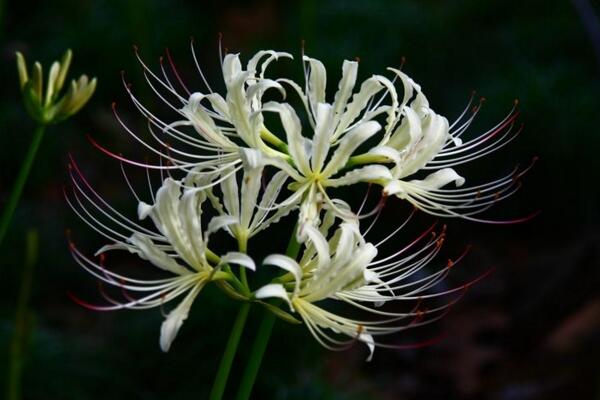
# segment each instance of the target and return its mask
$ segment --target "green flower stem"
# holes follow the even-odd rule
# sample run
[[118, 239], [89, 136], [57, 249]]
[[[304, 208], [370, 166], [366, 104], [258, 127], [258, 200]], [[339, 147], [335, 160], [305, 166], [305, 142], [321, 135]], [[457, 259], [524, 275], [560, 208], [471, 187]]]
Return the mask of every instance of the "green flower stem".
[[[246, 272], [246, 268], [242, 266], [240, 266], [240, 279], [242, 284], [246, 289], [249, 294], [250, 291]], [[239, 251], [243, 253], [247, 253], [248, 239], [245, 235], [242, 235], [238, 240]]]
[[44, 135], [45, 129], [45, 125], [39, 125], [34, 132], [33, 139], [31, 143], [11, 193], [0, 220], [0, 245], [1, 245], [10, 225], [13, 216], [21, 196], [23, 189], [28, 177]]
[[243, 302], [238, 313], [219, 366], [217, 374], [210, 393], [209, 400], [218, 400], [222, 399], [232, 364], [248, 314], [251, 304], [250, 302]]
[[235, 400], [248, 400], [249, 398], [261, 364], [276, 318], [275, 314], [265, 309], [265, 314], [260, 324], [256, 338], [253, 344], [250, 356], [250, 359], [245, 369], [240, 387]]
[[[235, 400], [248, 400], [249, 398], [259, 370], [276, 318], [275, 314], [267, 309], [265, 309], [265, 313], [258, 330], [257, 335], [252, 347], [250, 358], [243, 375], [239, 390]], [[286, 252], [289, 257], [296, 259], [300, 250], [300, 244], [296, 239], [296, 235], [297, 225], [293, 231]]]
[[28, 309], [28, 305], [32, 287], [34, 267], [37, 261], [38, 253], [38, 237], [37, 230], [33, 229], [27, 232], [25, 262], [22, 272], [21, 283], [18, 296], [14, 334], [10, 346], [10, 357], [8, 375], [7, 399], [12, 400], [17, 400], [21, 399], [21, 379], [24, 362], [24, 354], [29, 335], [30, 321]]

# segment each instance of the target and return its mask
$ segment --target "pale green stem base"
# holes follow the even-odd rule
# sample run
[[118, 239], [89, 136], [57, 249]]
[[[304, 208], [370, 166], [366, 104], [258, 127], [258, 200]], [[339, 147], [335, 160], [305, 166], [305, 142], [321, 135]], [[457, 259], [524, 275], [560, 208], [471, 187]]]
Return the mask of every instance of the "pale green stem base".
[[21, 196], [23, 189], [28, 177], [44, 134], [45, 126], [41, 125], [35, 129], [33, 138], [16, 180], [8, 201], [0, 219], [0, 247], [4, 239]]

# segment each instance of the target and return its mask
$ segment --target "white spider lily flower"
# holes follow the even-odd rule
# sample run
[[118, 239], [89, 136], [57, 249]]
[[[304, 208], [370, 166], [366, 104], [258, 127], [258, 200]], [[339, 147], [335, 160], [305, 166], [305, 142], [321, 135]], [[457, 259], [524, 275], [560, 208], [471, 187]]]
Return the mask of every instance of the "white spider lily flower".
[[[471, 220], [486, 221], [473, 216], [486, 210], [499, 200], [508, 197], [519, 188], [518, 180], [526, 171], [516, 172], [483, 185], [456, 189], [445, 187], [451, 183], [461, 188], [465, 181], [452, 167], [477, 159], [503, 147], [514, 139], [521, 130], [513, 128], [518, 113], [513, 109], [505, 119], [488, 131], [469, 140], [463, 141], [463, 135], [479, 111], [481, 104], [473, 108], [472, 116], [467, 115], [472, 103], [473, 98], [456, 121], [450, 125], [445, 117], [434, 112], [420, 86], [401, 70], [394, 68], [387, 68], [395, 76], [391, 80], [379, 75], [374, 75], [363, 82], [359, 90], [353, 94], [356, 83], [358, 62], [344, 61], [342, 68], [342, 76], [332, 104], [327, 102], [325, 90], [327, 79], [326, 69], [319, 60], [304, 56], [305, 80], [304, 90], [292, 81], [279, 79], [295, 89], [303, 102], [315, 133], [312, 140], [304, 139], [312, 150], [305, 159], [313, 158], [311, 167], [316, 170], [326, 159], [330, 147], [335, 147], [355, 128], [370, 122], [378, 121], [381, 126], [374, 146], [364, 153], [352, 155], [346, 160], [345, 170], [365, 164], [367, 169], [374, 164], [393, 164], [390, 168], [393, 178], [384, 181], [384, 195], [394, 195], [407, 200], [420, 209], [438, 216], [456, 216]], [[299, 172], [306, 168], [309, 162], [300, 159], [290, 152]], [[357, 180], [380, 183], [387, 173], [383, 172], [376, 179], [362, 178]], [[433, 171], [424, 179], [416, 179], [415, 174], [423, 170]], [[398, 94], [395, 85], [396, 81], [401, 82], [402, 96]], [[355, 177], [361, 174], [360, 169], [348, 172]], [[306, 212], [316, 213], [314, 206]], [[353, 151], [363, 144], [359, 143]], [[371, 171], [361, 172], [368, 175]]]
[[[181, 326], [187, 317], [191, 306], [197, 295], [209, 281], [226, 280], [232, 276], [220, 269], [224, 264], [237, 264], [255, 271], [254, 261], [244, 253], [230, 252], [220, 257], [210, 253], [207, 247], [210, 234], [235, 223], [234, 219], [219, 216], [211, 218], [203, 229], [202, 224], [202, 207], [207, 197], [203, 191], [194, 189], [182, 189], [182, 183], [168, 177], [157, 191], [154, 204], [139, 202], [138, 219], [152, 218], [156, 230], [149, 229], [126, 217], [108, 204], [92, 187], [83, 176], [73, 161], [70, 169], [73, 186], [72, 194], [65, 193], [68, 203], [81, 219], [113, 243], [102, 247], [95, 254], [100, 257], [99, 263], [86, 256], [71, 243], [71, 251], [74, 258], [81, 267], [104, 283], [119, 288], [124, 299], [119, 300], [100, 289], [109, 306], [96, 306], [75, 298], [78, 303], [95, 310], [142, 309], [161, 307], [166, 303], [184, 295], [183, 299], [166, 317], [161, 327], [160, 346], [163, 351], [168, 351]], [[125, 250], [138, 256], [170, 276], [163, 279], [145, 279], [135, 278], [109, 270], [104, 265], [105, 253], [113, 250]], [[132, 293], [141, 294], [136, 297]]]
[[[403, 248], [390, 255], [376, 259], [379, 246], [387, 241], [402, 228], [396, 229], [392, 234], [375, 244], [367, 243], [355, 224], [344, 222], [330, 235], [331, 220], [326, 217], [319, 229], [310, 225], [305, 226], [306, 238], [303, 256], [298, 262], [286, 256], [277, 254], [269, 256], [263, 261], [263, 265], [272, 265], [283, 269], [287, 274], [255, 292], [257, 299], [280, 298], [287, 302], [292, 312], [298, 313], [313, 336], [325, 347], [332, 350], [344, 349], [356, 341], [364, 342], [370, 350], [369, 361], [372, 356], [375, 347], [417, 347], [431, 342], [412, 345], [391, 345], [375, 339], [382, 335], [387, 335], [430, 323], [442, 317], [464, 292], [467, 288], [482, 277], [456, 288], [435, 292], [435, 288], [447, 275], [449, 271], [467, 252], [454, 261], [448, 261], [444, 267], [434, 272], [425, 272], [430, 263], [438, 253], [444, 240], [445, 232], [436, 235], [431, 227]], [[394, 312], [380, 307], [385, 303], [395, 301], [416, 302], [415, 306], [405, 312]], [[427, 308], [422, 305], [425, 301], [456, 293], [460, 295], [445, 304]], [[357, 312], [371, 315], [366, 319], [357, 319], [339, 314], [339, 304], [348, 306]], [[328, 307], [337, 302], [335, 312]], [[351, 338], [342, 340], [339, 335]]]
[[134, 95], [131, 85], [123, 79], [124, 86], [134, 105], [148, 121], [149, 140], [128, 127], [112, 105], [117, 119], [127, 133], [162, 160], [168, 160], [168, 165], [158, 165], [134, 161], [109, 151], [93, 141], [102, 151], [126, 163], [153, 169], [170, 170], [182, 170], [192, 174], [218, 176], [222, 171], [241, 164], [240, 149], [245, 148], [256, 148], [269, 155], [287, 158], [285, 154], [265, 143], [264, 138], [276, 147], [285, 145], [265, 129], [261, 112], [263, 94], [270, 89], [277, 89], [285, 100], [286, 92], [279, 82], [264, 77], [266, 70], [271, 62], [280, 58], [292, 58], [290, 54], [268, 50], [260, 51], [250, 58], [244, 70], [238, 54], [226, 54], [221, 61], [225, 91], [223, 95], [213, 91], [198, 64], [192, 44], [192, 55], [206, 88], [192, 92], [183, 81], [172, 60], [169, 51], [167, 54], [171, 72], [166, 68], [161, 57], [160, 72], [154, 72], [143, 62], [136, 49], [136, 55], [144, 70], [144, 75], [151, 90], [173, 111], [179, 116], [169, 121], [154, 114]]

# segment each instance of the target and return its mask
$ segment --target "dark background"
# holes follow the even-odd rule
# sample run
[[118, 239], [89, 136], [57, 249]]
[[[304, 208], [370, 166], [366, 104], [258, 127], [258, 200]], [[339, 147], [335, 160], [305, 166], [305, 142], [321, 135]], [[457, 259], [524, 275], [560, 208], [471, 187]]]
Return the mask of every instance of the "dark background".
[[[64, 232], [69, 227], [80, 246], [91, 253], [104, 242], [74, 217], [62, 198], [68, 151], [75, 155], [99, 190], [133, 217], [136, 206], [119, 174], [118, 164], [93, 149], [84, 136], [87, 132], [112, 149], [143, 158], [143, 150], [122, 132], [111, 115], [110, 104], [114, 100], [132, 126], [144, 126], [123, 93], [119, 73], [123, 69], [146, 105], [161, 108], [145, 84], [130, 44], [137, 43], [144, 59], [155, 67], [166, 46], [171, 50], [183, 75], [197, 83], [188, 40], [192, 36], [210, 82], [219, 82], [217, 32], [223, 32], [225, 47], [246, 56], [266, 47], [294, 53], [297, 62], [282, 62], [277, 71], [300, 79], [299, 42], [305, 38], [307, 54], [325, 61], [332, 83], [337, 81], [342, 60], [360, 56], [361, 78], [408, 60], [403, 70], [421, 84], [434, 109], [451, 119], [459, 114], [473, 89], [488, 100], [471, 132], [483, 131], [504, 116], [518, 97], [526, 130], [516, 141], [498, 153], [458, 169], [471, 183], [486, 182], [539, 155], [539, 164], [525, 177], [522, 191], [487, 216], [511, 218], [542, 209], [540, 216], [522, 225], [496, 226], [448, 220], [449, 243], [440, 263], [468, 243], [475, 246], [470, 256], [449, 279], [449, 286], [476, 277], [492, 265], [497, 272], [471, 290], [449, 316], [429, 329], [417, 330], [397, 339], [399, 343], [423, 340], [440, 331], [447, 335], [442, 342], [422, 350], [377, 350], [373, 362], [364, 363], [365, 351], [360, 345], [340, 354], [321, 349], [304, 328], [277, 323], [256, 387], [255, 398], [284, 399], [600, 399], [600, 298], [598, 294], [600, 250], [599, 220], [600, 60], [589, 32], [598, 31], [598, 21], [582, 1], [310, 1], [300, 2], [252, 1], [33, 1], [0, 3], [0, 204], [4, 204], [35, 127], [21, 106], [13, 51], [22, 50], [30, 61], [38, 58], [46, 68], [70, 46], [75, 53], [71, 76], [84, 72], [99, 77], [98, 90], [87, 107], [68, 122], [49, 128], [0, 258], [0, 382], [4, 382], [27, 228], [39, 229], [40, 249], [31, 302], [32, 321], [23, 381], [25, 399], [185, 399], [206, 397], [238, 305], [214, 289], [201, 293], [169, 354], [159, 352], [160, 310], [96, 313], [80, 308], [66, 297], [67, 289], [87, 299], [98, 298], [94, 280], [79, 269], [69, 255]], [[236, 386], [261, 313], [254, 309], [229, 383]], [[398, 200], [387, 207], [383, 218], [391, 227], [408, 209]], [[422, 215], [415, 221], [415, 232], [433, 220]], [[288, 235], [283, 230], [262, 242]], [[269, 251], [259, 240], [255, 251]], [[583, 21], [596, 25], [587, 31]]]

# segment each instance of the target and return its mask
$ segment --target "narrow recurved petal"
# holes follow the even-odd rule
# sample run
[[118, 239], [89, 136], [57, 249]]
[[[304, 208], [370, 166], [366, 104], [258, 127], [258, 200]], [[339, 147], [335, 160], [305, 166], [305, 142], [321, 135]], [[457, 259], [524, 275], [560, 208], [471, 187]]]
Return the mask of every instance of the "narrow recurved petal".
[[375, 121], [370, 121], [362, 124], [353, 129], [342, 139], [338, 147], [334, 153], [331, 159], [323, 171], [323, 175], [328, 177], [333, 175], [343, 168], [344, 168], [350, 157], [357, 148], [381, 129], [381, 125]]
[[317, 106], [315, 120], [315, 132], [313, 142], [311, 162], [313, 171], [320, 172], [322, 168], [330, 149], [334, 126], [334, 116], [331, 105], [324, 103], [319, 103]]
[[347, 103], [352, 94], [356, 82], [358, 66], [358, 62], [345, 60], [342, 66], [342, 77], [338, 85], [338, 90], [335, 95], [333, 105], [333, 110], [336, 115], [341, 114], [345, 109]]
[[287, 272], [291, 273], [295, 280], [294, 297], [298, 291], [300, 287], [300, 283], [302, 278], [302, 271], [297, 261], [288, 256], [277, 254], [273, 254], [266, 257], [263, 261], [263, 265], [272, 265], [280, 268]]
[[303, 62], [308, 62], [310, 67], [307, 85], [309, 102], [315, 107], [318, 103], [325, 103], [326, 99], [325, 95], [326, 91], [326, 83], [327, 79], [326, 70], [323, 64], [319, 60], [304, 56], [303, 58]]
[[191, 290], [176, 308], [171, 311], [161, 325], [160, 342], [160, 347], [163, 352], [168, 352], [183, 323], [188, 317], [191, 306], [194, 300], [202, 288], [204, 283], [199, 283]]
[[223, 175], [228, 177], [221, 182], [222, 197], [223, 203], [229, 215], [235, 218], [239, 224], [240, 218], [240, 208], [239, 189], [236, 177], [233, 167], [229, 167], [223, 171]]
[[287, 302], [291, 310], [293, 311], [293, 306], [290, 300], [289, 295], [282, 284], [276, 283], [271, 283], [263, 286], [255, 292], [254, 296], [258, 299], [279, 298]]
[[244, 149], [242, 152], [242, 158], [245, 164], [244, 175], [242, 180], [241, 197], [241, 210], [240, 223], [245, 229], [249, 228], [256, 205], [261, 186], [261, 181], [264, 165], [260, 151], [252, 149]]

